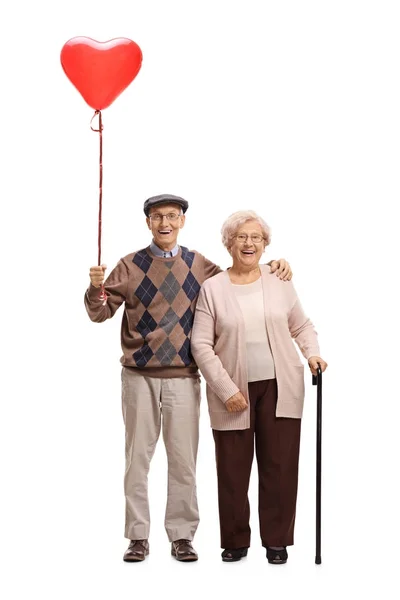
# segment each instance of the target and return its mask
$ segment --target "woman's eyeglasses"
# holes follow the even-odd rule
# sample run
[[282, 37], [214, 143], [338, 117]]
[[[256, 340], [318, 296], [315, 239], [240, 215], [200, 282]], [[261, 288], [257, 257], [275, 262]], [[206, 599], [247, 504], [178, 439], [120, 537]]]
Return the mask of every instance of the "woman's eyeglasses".
[[245, 243], [249, 237], [253, 243], [258, 244], [256, 243], [260, 243], [265, 239], [262, 235], [256, 234], [249, 235], [243, 234], [239, 234], [235, 236], [235, 239], [240, 243]]

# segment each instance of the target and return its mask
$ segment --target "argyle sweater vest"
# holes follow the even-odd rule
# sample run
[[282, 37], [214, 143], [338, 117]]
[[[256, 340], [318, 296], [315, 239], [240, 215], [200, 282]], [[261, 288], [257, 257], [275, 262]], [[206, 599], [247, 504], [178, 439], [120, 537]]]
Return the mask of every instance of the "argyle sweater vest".
[[121, 327], [122, 364], [127, 367], [136, 368], [141, 373], [157, 377], [191, 376], [197, 374], [197, 368], [190, 351], [190, 339], [195, 308], [201, 284], [210, 277], [219, 273], [221, 269], [198, 252], [181, 247], [176, 257], [162, 258], [154, 256], [148, 247], [121, 259], [105, 281], [106, 301], [100, 299], [100, 289], [90, 285], [85, 295], [85, 306], [91, 321], [102, 322], [114, 315], [119, 306], [125, 304]]

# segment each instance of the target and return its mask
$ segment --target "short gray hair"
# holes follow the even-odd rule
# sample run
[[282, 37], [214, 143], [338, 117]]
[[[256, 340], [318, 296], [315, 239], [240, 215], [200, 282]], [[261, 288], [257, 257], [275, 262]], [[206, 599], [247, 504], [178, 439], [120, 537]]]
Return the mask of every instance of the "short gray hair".
[[265, 221], [255, 212], [250, 210], [246, 211], [238, 211], [230, 215], [223, 224], [221, 229], [222, 241], [225, 247], [229, 250], [232, 245], [233, 239], [238, 229], [245, 223], [249, 221], [257, 221], [261, 227], [264, 239], [264, 247], [270, 244], [271, 238], [271, 232], [269, 227]]

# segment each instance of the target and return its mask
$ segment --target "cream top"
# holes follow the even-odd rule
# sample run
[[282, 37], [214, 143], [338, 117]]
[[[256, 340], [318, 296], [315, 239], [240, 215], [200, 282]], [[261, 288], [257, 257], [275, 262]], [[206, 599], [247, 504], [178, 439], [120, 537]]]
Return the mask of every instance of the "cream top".
[[245, 336], [247, 356], [248, 381], [251, 382], [275, 378], [275, 370], [273, 357], [271, 351], [266, 324], [263, 293], [261, 277], [252, 283], [243, 285], [231, 284], [243, 315], [245, 327]]

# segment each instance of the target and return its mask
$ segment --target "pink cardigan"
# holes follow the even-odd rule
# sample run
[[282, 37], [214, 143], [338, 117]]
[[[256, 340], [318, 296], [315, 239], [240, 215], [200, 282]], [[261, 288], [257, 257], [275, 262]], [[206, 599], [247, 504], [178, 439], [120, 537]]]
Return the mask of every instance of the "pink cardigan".
[[[206, 381], [206, 390], [212, 429], [221, 430], [249, 429], [250, 421], [249, 407], [240, 413], [229, 413], [223, 403], [240, 390], [248, 401], [248, 384], [244, 321], [227, 270], [203, 282], [197, 304], [191, 339], [191, 350], [196, 362]], [[313, 325], [304, 313], [292, 283], [284, 282], [271, 273], [269, 265], [260, 265], [265, 308], [265, 319], [275, 366], [278, 391], [278, 398], [276, 412], [277, 417], [301, 418], [304, 400], [304, 368], [291, 338], [296, 341], [304, 357], [319, 356], [319, 349], [316, 332]]]

